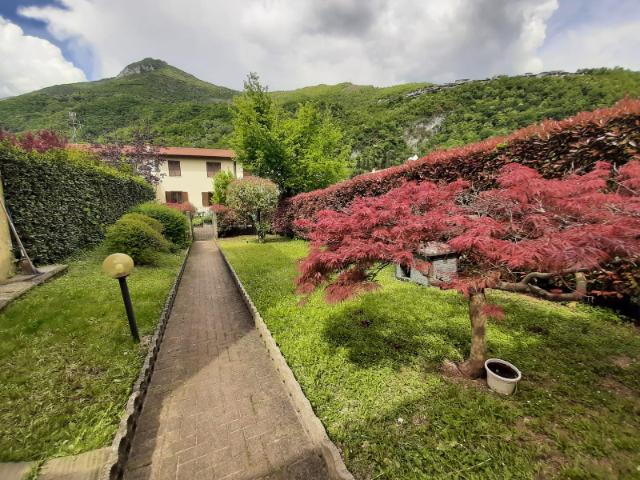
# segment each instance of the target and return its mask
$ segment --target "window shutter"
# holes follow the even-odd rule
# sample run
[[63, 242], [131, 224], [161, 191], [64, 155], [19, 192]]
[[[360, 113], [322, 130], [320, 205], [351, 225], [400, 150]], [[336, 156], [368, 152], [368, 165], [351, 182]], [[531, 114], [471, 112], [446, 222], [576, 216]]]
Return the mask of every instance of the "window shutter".
[[189, 201], [188, 196], [188, 192], [182, 192], [182, 203], [188, 202]]
[[171, 200], [171, 192], [167, 191], [165, 193], [165, 199], [166, 203], [172, 203]]
[[168, 163], [169, 172], [169, 176], [181, 176], [181, 166], [180, 161], [175, 161], [169, 160]]
[[207, 176], [210, 177], [214, 177], [217, 173], [221, 171], [221, 162], [207, 162], [206, 164], [207, 172]]
[[202, 202], [203, 206], [210, 206], [210, 192], [202, 192]]

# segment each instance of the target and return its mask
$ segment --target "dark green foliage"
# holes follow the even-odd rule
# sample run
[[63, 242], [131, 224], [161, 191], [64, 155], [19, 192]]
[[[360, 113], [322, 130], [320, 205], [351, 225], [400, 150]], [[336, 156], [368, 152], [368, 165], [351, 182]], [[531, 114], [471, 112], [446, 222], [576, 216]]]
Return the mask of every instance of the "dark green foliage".
[[161, 222], [156, 219], [144, 214], [132, 212], [133, 213], [128, 213], [122, 216], [120, 220], [131, 220], [140, 222], [145, 223], [151, 227], [159, 233], [163, 233], [164, 228]]
[[143, 214], [158, 220], [163, 226], [163, 233], [167, 240], [179, 247], [183, 247], [187, 246], [189, 239], [189, 224], [186, 216], [182, 213], [167, 206], [151, 202], [136, 206], [132, 211]]
[[94, 163], [75, 154], [71, 154], [64, 150], [51, 150], [45, 153], [28, 152], [0, 143], [0, 171], [4, 185], [5, 199], [21, 239], [33, 260], [39, 264], [58, 261], [79, 250], [102, 240], [105, 227], [113, 223], [134, 205], [152, 199], [154, 195], [153, 188], [143, 180]]
[[105, 240], [105, 247], [109, 253], [125, 253], [133, 258], [134, 262], [139, 265], [154, 265], [158, 260], [159, 256], [159, 252], [169, 252], [169, 244], [158, 230], [145, 221], [130, 217], [135, 215], [144, 216], [140, 214], [130, 214], [125, 216], [112, 225], [107, 230]]

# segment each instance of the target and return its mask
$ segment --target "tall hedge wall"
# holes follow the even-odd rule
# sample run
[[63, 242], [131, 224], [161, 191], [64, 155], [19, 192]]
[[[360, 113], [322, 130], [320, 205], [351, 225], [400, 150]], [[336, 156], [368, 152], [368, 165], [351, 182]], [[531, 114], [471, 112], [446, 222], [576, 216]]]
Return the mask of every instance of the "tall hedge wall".
[[298, 219], [313, 219], [317, 212], [324, 209], [339, 210], [347, 206], [357, 197], [382, 195], [405, 180], [451, 181], [459, 177], [472, 181], [473, 189], [482, 190], [493, 187], [498, 170], [506, 163], [518, 162], [536, 169], [548, 178], [560, 177], [570, 172], [587, 170], [597, 161], [602, 160], [622, 165], [635, 155], [640, 155], [640, 100], [623, 99], [613, 107], [582, 113], [561, 121], [548, 121], [519, 130], [506, 137], [496, 137], [480, 142], [453, 149], [433, 152], [421, 159], [374, 173], [364, 174], [321, 190], [303, 193], [281, 202], [274, 220], [274, 230], [283, 235], [298, 234], [293, 223]]
[[0, 144], [0, 172], [4, 186], [5, 199], [21, 239], [33, 260], [40, 264], [56, 262], [79, 250], [102, 240], [105, 227], [114, 222], [134, 205], [154, 198], [153, 187], [140, 178], [124, 174], [113, 169], [94, 163], [61, 149], [51, 150], [43, 153], [27, 152], [5, 142]]

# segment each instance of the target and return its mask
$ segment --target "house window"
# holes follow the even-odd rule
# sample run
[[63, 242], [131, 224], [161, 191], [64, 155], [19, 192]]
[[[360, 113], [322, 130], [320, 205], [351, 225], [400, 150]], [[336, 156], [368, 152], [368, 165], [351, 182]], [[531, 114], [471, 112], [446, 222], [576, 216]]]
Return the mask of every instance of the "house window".
[[172, 191], [166, 191], [165, 194], [166, 203], [183, 203], [188, 202], [188, 192]]
[[211, 198], [212, 192], [202, 192], [202, 205], [206, 207], [211, 205]]
[[169, 160], [168, 162], [169, 176], [181, 176], [181, 170], [180, 161], [173, 161]]
[[207, 162], [207, 176], [210, 177], [214, 177], [217, 173], [221, 171], [221, 162]]

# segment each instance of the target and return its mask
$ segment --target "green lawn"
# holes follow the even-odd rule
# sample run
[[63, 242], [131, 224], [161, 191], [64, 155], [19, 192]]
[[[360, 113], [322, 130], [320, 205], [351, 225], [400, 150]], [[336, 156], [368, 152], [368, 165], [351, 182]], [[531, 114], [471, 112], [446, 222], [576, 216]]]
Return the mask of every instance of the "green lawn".
[[458, 294], [393, 280], [391, 268], [381, 273], [381, 290], [329, 307], [318, 292], [302, 307], [291, 283], [296, 274], [296, 262], [308, 250], [305, 242], [273, 239], [262, 246], [247, 236], [219, 241], [262, 315], [315, 410], [341, 451], [348, 467], [358, 479], [415, 479], [640, 478], [640, 336], [634, 325], [624, 324], [610, 312], [581, 305], [564, 306], [513, 294], [492, 292], [489, 299], [503, 306], [507, 317], [488, 326], [489, 354], [514, 362], [524, 373], [516, 396], [503, 398], [488, 390], [483, 382], [443, 378], [438, 369], [444, 357], [459, 361], [468, 353], [470, 330], [465, 300]]
[[[101, 262], [105, 255], [99, 249], [70, 260], [67, 274], [33, 290], [9, 306], [0, 316], [0, 461], [34, 460], [77, 453], [109, 445], [119, 423], [125, 405], [146, 353], [146, 347], [134, 344], [131, 339], [117, 281], [106, 277], [101, 271]], [[152, 333], [184, 255], [162, 254], [158, 267], [137, 267], [128, 279], [141, 336]]]

